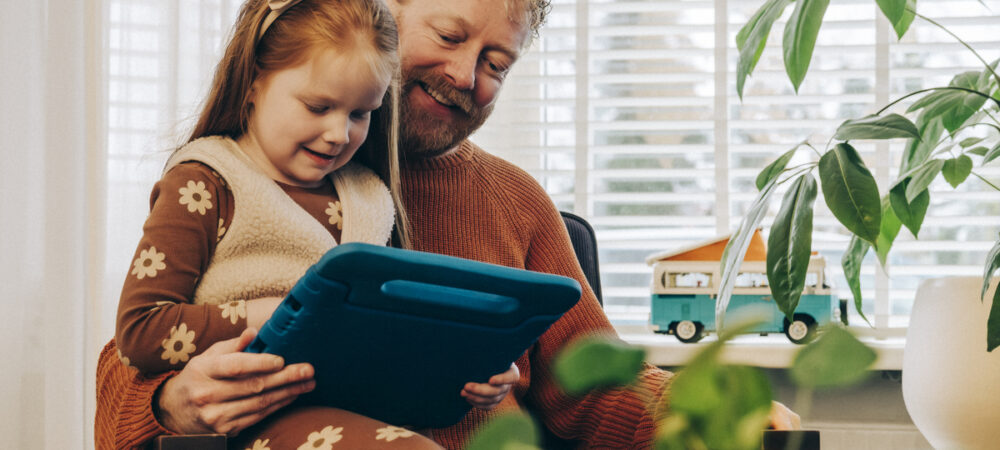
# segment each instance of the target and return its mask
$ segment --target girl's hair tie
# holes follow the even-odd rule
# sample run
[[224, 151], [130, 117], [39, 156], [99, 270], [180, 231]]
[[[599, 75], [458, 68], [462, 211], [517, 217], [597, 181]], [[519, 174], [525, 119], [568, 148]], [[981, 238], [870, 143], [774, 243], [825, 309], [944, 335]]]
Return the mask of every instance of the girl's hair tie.
[[257, 36], [258, 42], [271, 24], [283, 13], [302, 0], [269, 0], [268, 3], [269, 12], [263, 21]]

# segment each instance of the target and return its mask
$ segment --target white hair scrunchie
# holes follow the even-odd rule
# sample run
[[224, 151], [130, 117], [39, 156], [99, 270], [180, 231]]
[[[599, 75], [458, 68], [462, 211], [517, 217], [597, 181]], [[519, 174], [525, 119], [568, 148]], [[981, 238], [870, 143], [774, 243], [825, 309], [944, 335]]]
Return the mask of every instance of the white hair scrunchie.
[[268, 5], [270, 11], [264, 20], [257, 35], [258, 42], [271, 24], [283, 13], [302, 0], [269, 0]]

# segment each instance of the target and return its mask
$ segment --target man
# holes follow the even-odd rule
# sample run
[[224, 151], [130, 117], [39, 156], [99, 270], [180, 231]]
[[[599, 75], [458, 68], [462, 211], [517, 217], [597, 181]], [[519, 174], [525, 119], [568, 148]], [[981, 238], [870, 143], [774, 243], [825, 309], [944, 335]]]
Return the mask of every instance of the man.
[[[428, 432], [435, 441], [449, 448], [461, 447], [478, 426], [506, 411], [528, 409], [552, 431], [563, 438], [581, 441], [588, 447], [621, 448], [649, 447], [655, 433], [655, 424], [671, 374], [646, 365], [633, 388], [605, 390], [574, 399], [562, 394], [552, 377], [551, 364], [554, 354], [578, 337], [594, 334], [613, 336], [614, 331], [597, 302], [578, 265], [561, 218], [542, 188], [522, 170], [486, 153], [466, 139], [488, 118], [507, 73], [543, 22], [549, 0], [388, 0], [399, 27], [403, 77], [402, 108], [403, 193], [416, 249], [573, 277], [585, 288], [582, 299], [516, 362], [519, 377], [509, 394], [506, 387], [476, 392], [481, 398], [495, 398], [492, 409], [475, 408], [455, 426]], [[164, 432], [233, 434], [252, 426], [314, 386], [311, 367], [300, 365], [282, 366], [280, 361], [238, 352], [254, 337], [249, 331], [239, 338], [219, 343], [195, 358], [180, 372], [146, 379], [118, 363], [113, 344], [102, 353], [98, 371], [98, 411], [96, 427], [97, 443], [124, 447], [142, 445]], [[794, 414], [779, 414], [779, 420], [793, 420]]]

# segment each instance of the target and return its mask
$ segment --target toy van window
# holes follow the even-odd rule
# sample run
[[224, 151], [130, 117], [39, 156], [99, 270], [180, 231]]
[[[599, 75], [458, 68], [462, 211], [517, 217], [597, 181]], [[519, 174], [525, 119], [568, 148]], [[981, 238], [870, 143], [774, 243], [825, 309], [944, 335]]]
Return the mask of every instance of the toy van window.
[[674, 282], [673, 287], [708, 287], [712, 286], [712, 279], [710, 274], [697, 272], [685, 272], [683, 273], [674, 273], [672, 276]]

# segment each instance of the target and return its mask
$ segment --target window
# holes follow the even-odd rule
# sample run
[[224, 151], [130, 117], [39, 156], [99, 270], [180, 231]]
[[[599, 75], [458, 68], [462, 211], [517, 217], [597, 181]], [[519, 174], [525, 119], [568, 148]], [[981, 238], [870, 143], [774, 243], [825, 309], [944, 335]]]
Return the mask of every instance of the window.
[[[950, 37], [918, 19], [902, 43], [898, 43], [871, 0], [844, 0], [830, 5], [810, 71], [797, 96], [792, 91], [780, 61], [781, 24], [775, 26], [767, 51], [747, 85], [744, 101], [735, 96], [735, 34], [763, 0], [555, 0], [549, 20], [534, 48], [515, 65], [492, 119], [473, 139], [485, 148], [534, 173], [560, 208], [586, 216], [598, 231], [606, 310], [616, 323], [646, 323], [652, 269], [642, 261], [651, 253], [681, 247], [727, 233], [734, 228], [755, 195], [753, 180], [765, 163], [806, 138], [821, 148], [841, 120], [866, 114], [904, 91], [946, 83], [953, 73], [980, 68], [977, 61]], [[148, 195], [170, 150], [183, 141], [241, 3], [237, 0], [106, 0], [108, 177], [105, 306], [112, 312], [148, 209]], [[891, 257], [891, 279], [879, 274], [873, 259], [864, 267], [862, 283], [870, 312], [881, 326], [903, 324], [919, 279], [942, 274], [980, 274], [982, 261], [1000, 226], [1000, 203], [997, 192], [978, 182], [968, 182], [956, 191], [939, 179], [919, 243], [900, 234]], [[974, 46], [990, 61], [1000, 57], [1000, 4], [995, 1], [941, 0], [919, 2], [920, 12], [938, 20]], [[817, 203], [814, 248], [826, 256], [833, 283], [848, 297], [839, 269], [840, 252], [848, 239], [821, 202]], [[882, 183], [896, 175], [898, 144], [858, 146]], [[981, 169], [986, 178], [1000, 180], [1000, 168]]]
[[[900, 43], [871, 0], [834, 2], [829, 6], [808, 75], [796, 96], [785, 74], [780, 49], [784, 21], [776, 23], [762, 59], [747, 84], [742, 102], [735, 94], [735, 34], [763, 1], [709, 0], [611, 1], [557, 0], [541, 38], [515, 67], [492, 119], [474, 138], [481, 146], [529, 170], [548, 190], [559, 207], [585, 216], [597, 228], [606, 310], [616, 323], [646, 323], [652, 270], [642, 262], [651, 253], [678, 248], [731, 232], [755, 197], [754, 178], [767, 163], [806, 138], [821, 151], [841, 121], [871, 113], [903, 93], [920, 88], [944, 85], [958, 72], [983, 69], [974, 56], [948, 35], [918, 18]], [[953, 189], [939, 178], [932, 186], [932, 203], [917, 242], [903, 229], [890, 255], [891, 278], [882, 273], [872, 254], [861, 271], [866, 313], [881, 328], [905, 326], [918, 281], [927, 277], [954, 274], [981, 275], [985, 253], [995, 241], [1000, 222], [1000, 194], [977, 180]], [[994, 31], [1000, 23], [999, 4], [969, 0], [918, 2], [919, 12], [942, 23], [991, 61], [1000, 56], [1000, 39]], [[850, 297], [840, 270], [840, 258], [849, 237], [820, 199], [816, 205], [813, 248], [826, 257], [831, 278], [841, 297]], [[857, 145], [883, 188], [897, 174], [901, 143]], [[976, 170], [992, 181], [1000, 178], [1000, 167]], [[770, 214], [776, 214], [781, 195], [775, 195]]]

